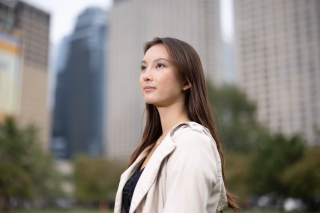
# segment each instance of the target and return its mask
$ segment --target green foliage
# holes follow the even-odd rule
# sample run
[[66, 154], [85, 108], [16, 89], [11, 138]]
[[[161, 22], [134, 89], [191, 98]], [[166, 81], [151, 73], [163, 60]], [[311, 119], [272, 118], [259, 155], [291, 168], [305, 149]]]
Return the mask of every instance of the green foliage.
[[119, 181], [121, 175], [125, 169], [125, 166], [113, 161], [108, 161], [104, 159], [98, 158], [92, 158], [88, 156], [84, 155], [78, 155], [75, 160], [74, 178], [75, 182], [75, 197], [80, 201], [89, 203], [92, 202], [96, 202], [106, 200], [108, 196], [113, 197], [115, 196], [118, 187]]
[[44, 151], [40, 146], [40, 142], [38, 138], [38, 131], [36, 127], [32, 125], [30, 125], [24, 128], [19, 128], [13, 117], [7, 117], [4, 122], [0, 124], [0, 194], [7, 198], [12, 197], [24, 199], [31, 199], [40, 195], [49, 198], [62, 192], [59, 186], [59, 177], [52, 158], [50, 154]]
[[28, 173], [19, 166], [9, 162], [0, 162], [0, 194], [2, 194], [8, 196], [13, 196], [23, 198], [30, 198], [34, 196], [33, 185], [33, 183]]
[[206, 84], [207, 85], [208, 93], [211, 106], [214, 113], [214, 118], [217, 123], [217, 129], [220, 134], [220, 140], [226, 149], [226, 150], [235, 151], [243, 153], [248, 153], [254, 151], [258, 143], [261, 143], [266, 140], [269, 134], [269, 130], [258, 122], [256, 119], [256, 103], [249, 100], [248, 99], [245, 93], [241, 92], [236, 86], [226, 84], [219, 87], [213, 86], [208, 80]]
[[289, 190], [288, 194], [293, 197], [310, 197], [320, 195], [320, 147], [315, 147], [306, 151], [301, 159], [292, 166], [288, 168], [282, 173], [281, 178], [282, 182]]
[[[320, 153], [319, 148], [312, 148], [306, 149], [305, 142], [297, 133], [288, 139], [282, 133], [270, 134], [269, 130], [257, 121], [256, 116], [256, 103], [252, 101], [248, 100], [247, 96], [235, 86], [226, 84], [219, 87], [215, 87], [208, 81], [206, 82], [209, 98], [219, 134], [219, 137], [225, 149], [227, 186], [230, 191], [239, 196], [239, 202], [243, 201], [247, 196], [254, 195], [262, 195], [273, 191], [275, 195], [281, 195], [295, 197], [313, 197], [320, 194]], [[317, 136], [319, 136], [320, 129], [314, 126], [314, 130]]]
[[284, 171], [289, 168], [295, 163], [299, 161], [302, 156], [305, 149], [304, 144], [301, 138], [297, 134], [289, 139], [287, 139], [281, 134], [276, 134], [272, 137], [270, 137], [268, 141], [263, 143], [256, 152], [256, 156], [251, 166], [249, 171], [251, 175], [251, 180], [248, 181], [251, 182], [250, 188], [254, 194], [261, 195], [271, 191], [275, 192], [279, 195], [289, 196], [289, 185], [284, 185], [281, 179]]
[[225, 153], [226, 163], [226, 180], [227, 178], [226, 185], [227, 189], [237, 196], [238, 196], [239, 200], [238, 198], [239, 203], [242, 203], [246, 197], [250, 196], [250, 191], [249, 187], [250, 183], [247, 181], [250, 179], [250, 175], [251, 175], [248, 171], [251, 164], [254, 158], [254, 154], [246, 154], [232, 151]]

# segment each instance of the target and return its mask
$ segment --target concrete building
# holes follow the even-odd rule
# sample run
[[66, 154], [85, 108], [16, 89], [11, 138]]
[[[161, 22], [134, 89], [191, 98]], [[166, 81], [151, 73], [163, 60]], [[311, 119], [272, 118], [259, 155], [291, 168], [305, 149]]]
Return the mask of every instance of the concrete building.
[[320, 139], [313, 130], [313, 124], [320, 126], [320, 25], [320, 1], [316, 0], [301, 1], [295, 0], [273, 0], [267, 1], [245, 0], [234, 1], [237, 60], [237, 83], [248, 95], [252, 100], [256, 100], [258, 108], [257, 119], [264, 123], [274, 132], [282, 132], [289, 136], [296, 132], [301, 133], [308, 143], [313, 145], [320, 144]]
[[47, 148], [49, 139], [50, 118], [50, 114], [47, 102], [48, 68], [49, 29], [50, 27], [50, 14], [22, 1], [6, 0], [0, 0], [0, 31], [4, 34], [14, 37], [21, 43], [19, 49], [21, 49], [20, 78], [19, 83], [17, 83], [17, 87], [19, 87], [19, 99], [17, 103], [19, 110], [14, 113], [19, 119], [21, 125], [33, 124], [40, 128], [40, 138], [44, 148]]
[[115, 159], [128, 160], [131, 155], [141, 141], [143, 128], [144, 129], [146, 116], [143, 117], [143, 112], [145, 108], [145, 102], [139, 85], [140, 67], [140, 63], [143, 58], [143, 44], [151, 40], [155, 37], [172, 37], [180, 39], [192, 45], [198, 53], [202, 62], [206, 78], [210, 79], [215, 84], [220, 84], [226, 80], [221, 68], [222, 64], [222, 60], [219, 18], [219, 0], [176, 0], [172, 1], [148, 0], [116, 0], [111, 13], [110, 26], [110, 45], [108, 49], [110, 55], [108, 65], [107, 88], [108, 101], [106, 118], [107, 124], [107, 137], [105, 149], [106, 158]]
[[74, 32], [68, 37], [63, 40], [63, 45], [60, 49], [58, 61], [58, 72], [53, 121], [51, 149], [57, 158], [66, 159], [71, 159], [77, 154], [83, 153], [88, 154], [94, 157], [102, 155], [103, 151], [104, 125], [104, 72], [106, 71], [104, 67], [106, 56], [105, 51], [106, 31], [106, 12], [98, 8], [87, 8], [78, 16]]

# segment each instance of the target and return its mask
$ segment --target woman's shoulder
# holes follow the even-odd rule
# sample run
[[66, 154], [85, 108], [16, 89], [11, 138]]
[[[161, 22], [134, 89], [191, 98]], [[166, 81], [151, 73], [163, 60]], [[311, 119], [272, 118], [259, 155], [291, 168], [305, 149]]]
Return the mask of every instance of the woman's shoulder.
[[[219, 164], [220, 164], [220, 159], [219, 155], [214, 139], [208, 134], [209, 130], [206, 129], [203, 125], [193, 122], [188, 122], [188, 125], [186, 125], [175, 132], [173, 139], [175, 146], [175, 150], [173, 151], [168, 159], [168, 168], [171, 168], [175, 171], [179, 170], [184, 167], [189, 168], [188, 171], [192, 170], [196, 171], [200, 173], [207, 173], [206, 169], [210, 168], [211, 173], [208, 175], [216, 180], [216, 175], [220, 173], [221, 171]], [[172, 171], [171, 169], [168, 170]]]
[[177, 130], [175, 132], [172, 138], [174, 142], [175, 142], [177, 146], [184, 146], [187, 144], [191, 144], [195, 143], [198, 145], [211, 146], [216, 143], [215, 142], [210, 132], [207, 128], [200, 124], [195, 122], [185, 122], [186, 125], [182, 126]]
[[171, 130], [171, 136], [174, 140], [178, 140], [182, 135], [195, 135], [199, 137], [205, 137], [210, 138], [212, 137], [210, 132], [209, 129], [200, 124], [193, 121], [189, 122], [185, 122], [181, 123]]

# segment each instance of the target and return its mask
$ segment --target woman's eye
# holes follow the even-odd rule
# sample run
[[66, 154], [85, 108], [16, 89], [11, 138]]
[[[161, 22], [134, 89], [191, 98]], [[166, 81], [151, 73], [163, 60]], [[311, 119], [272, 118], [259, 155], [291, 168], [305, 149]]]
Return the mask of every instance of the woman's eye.
[[141, 66], [141, 70], [144, 70], [146, 67], [145, 66]]
[[158, 65], [160, 65], [164, 67], [164, 65], [160, 63], [158, 64], [157, 65], [158, 68]]

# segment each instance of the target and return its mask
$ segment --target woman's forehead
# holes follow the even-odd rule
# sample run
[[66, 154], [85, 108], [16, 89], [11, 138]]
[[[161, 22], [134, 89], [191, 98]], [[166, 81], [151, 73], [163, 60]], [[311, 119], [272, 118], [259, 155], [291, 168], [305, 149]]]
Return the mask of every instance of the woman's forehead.
[[169, 60], [169, 55], [164, 45], [162, 44], [158, 44], [149, 48], [145, 54], [143, 60], [148, 62], [148, 60], [152, 60], [156, 58], [165, 58]]

